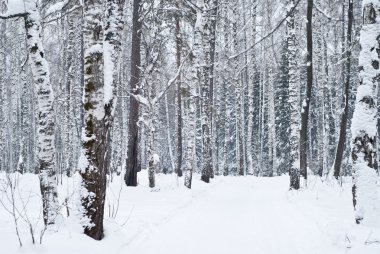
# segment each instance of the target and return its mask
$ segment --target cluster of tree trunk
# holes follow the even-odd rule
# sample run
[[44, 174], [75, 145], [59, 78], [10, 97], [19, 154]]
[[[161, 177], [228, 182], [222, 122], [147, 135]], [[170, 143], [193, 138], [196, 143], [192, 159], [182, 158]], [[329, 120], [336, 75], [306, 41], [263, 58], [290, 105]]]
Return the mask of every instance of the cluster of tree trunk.
[[[274, 176], [289, 173], [291, 189], [299, 189], [301, 176], [307, 181], [307, 174], [332, 175], [337, 179], [345, 175], [354, 175], [353, 200], [357, 213], [356, 222], [366, 221], [363, 215], [370, 201], [365, 200], [367, 191], [376, 196], [377, 144], [379, 113], [376, 94], [378, 80], [380, 27], [376, 18], [380, 9], [376, 1], [342, 0], [240, 0], [235, 2], [212, 0], [140, 0], [30, 1], [21, 14], [7, 9], [7, 1], [0, 1], [0, 141], [0, 169], [9, 172], [34, 172], [39, 174], [43, 204], [43, 217], [46, 225], [52, 225], [60, 216], [56, 185], [65, 173], [68, 177], [78, 172], [81, 178], [81, 206], [85, 233], [96, 240], [102, 239], [107, 176], [123, 173], [126, 186], [138, 186], [138, 171], [147, 168], [150, 188], [156, 187], [155, 174], [173, 172], [184, 179], [185, 186], [191, 189], [193, 173], [199, 173], [201, 180], [207, 183], [216, 175], [241, 175]], [[360, 30], [360, 44], [354, 39]]]

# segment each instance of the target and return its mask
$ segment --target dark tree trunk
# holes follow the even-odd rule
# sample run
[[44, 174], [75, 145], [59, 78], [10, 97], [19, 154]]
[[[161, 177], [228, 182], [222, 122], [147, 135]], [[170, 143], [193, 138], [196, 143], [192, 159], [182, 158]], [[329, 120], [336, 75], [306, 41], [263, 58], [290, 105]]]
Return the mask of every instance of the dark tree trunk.
[[[82, 147], [80, 163], [80, 174], [82, 178], [82, 185], [83, 189], [81, 200], [84, 211], [83, 216], [89, 221], [84, 230], [85, 234], [96, 240], [101, 240], [103, 237], [103, 227], [104, 209], [106, 190], [106, 176], [109, 171], [110, 161], [110, 137], [114, 111], [114, 98], [118, 81], [117, 78], [110, 80], [104, 77], [104, 65], [105, 59], [112, 59], [112, 64], [108, 62], [108, 68], [112, 67], [112, 76], [116, 77], [117, 72], [115, 66], [117, 65], [118, 53], [120, 43], [119, 38], [123, 23], [119, 14], [122, 13], [122, 1], [108, 0], [107, 5], [107, 14], [104, 18], [101, 11], [103, 4], [101, 0], [85, 1], [84, 8], [83, 42], [84, 52], [84, 84], [83, 105], [84, 119], [82, 135]], [[106, 42], [108, 50], [104, 51]]]
[[344, 110], [341, 117], [340, 131], [338, 145], [335, 159], [334, 168], [334, 176], [337, 180], [340, 175], [340, 171], [342, 162], [346, 139], [349, 104], [349, 94], [350, 80], [351, 58], [352, 26], [353, 24], [353, 1], [351, 0], [349, 2], [348, 17], [347, 40], [346, 63], [346, 68], [345, 66], [346, 72], [345, 78], [344, 97], [345, 99]]
[[[139, 116], [139, 103], [134, 96], [130, 96], [130, 112], [128, 126], [128, 143], [127, 152], [126, 167], [126, 171], [124, 179], [127, 186], [137, 186], [138, 158], [138, 151], [139, 147], [138, 140], [138, 134], [139, 130], [137, 124]], [[139, 19], [139, 12], [141, 4], [141, 0], [134, 0], [133, 3], [132, 39], [131, 62], [131, 94], [139, 94], [140, 89], [139, 85], [140, 73], [141, 56], [140, 52], [141, 36], [141, 29], [142, 25]]]
[[82, 185], [85, 190], [83, 193], [92, 193], [95, 195], [82, 194], [81, 201], [84, 211], [84, 215], [92, 225], [85, 225], [84, 233], [94, 239], [99, 240], [103, 238], [103, 227], [104, 207], [106, 188], [106, 175], [107, 167], [105, 161], [105, 154], [107, 150], [107, 142], [109, 133], [104, 123], [106, 115], [103, 108], [104, 104], [98, 99], [104, 95], [103, 64], [103, 51], [90, 51], [94, 45], [102, 45], [103, 39], [102, 16], [96, 10], [102, 6], [101, 1], [95, 1], [91, 3], [87, 2], [84, 6], [84, 18], [83, 35], [84, 39], [83, 46], [85, 51], [84, 60], [84, 96], [83, 94], [84, 119], [82, 139], [82, 156], [85, 156], [80, 161], [80, 174], [82, 178]]
[[[177, 116], [177, 165], [176, 172], [179, 177], [183, 176], [182, 175], [182, 159], [183, 155], [182, 142], [182, 124], [183, 126], [182, 117], [182, 102], [181, 79], [181, 75], [179, 74], [176, 81], [177, 83], [177, 100], [178, 106], [177, 111], [178, 109]], [[180, 23], [180, 14], [179, 12], [176, 16], [176, 31], [176, 61], [177, 69], [179, 69], [181, 64], [181, 46]], [[176, 2], [176, 6], [179, 10], [179, 0], [177, 0]]]
[[[210, 90], [210, 84], [211, 68], [212, 64], [211, 59], [211, 21], [210, 14], [208, 13], [202, 17], [204, 18], [203, 25], [203, 32], [202, 36], [203, 41], [202, 46], [204, 53], [204, 65], [202, 69], [201, 88], [202, 110], [201, 109], [202, 119], [202, 133], [203, 155], [203, 159], [201, 180], [207, 183], [209, 182], [213, 172], [212, 165], [211, 123], [211, 115], [212, 107], [211, 109]], [[208, 0], [203, 8], [207, 8], [212, 4], [211, 0]]]
[[[215, 107], [214, 102], [214, 73], [215, 65], [214, 67], [215, 59], [216, 35], [216, 30], [218, 6], [218, 0], [213, 0], [212, 7], [211, 15], [210, 20], [211, 18], [210, 45], [210, 57], [211, 61], [210, 70], [210, 103], [212, 108], [210, 117], [211, 127], [211, 135], [213, 138], [214, 133], [212, 133], [214, 129], [213, 126], [214, 122], [213, 117], [213, 108]], [[214, 164], [210, 173], [210, 177], [213, 178], [214, 176]], [[217, 150], [217, 144], [215, 144]], [[216, 167], [219, 165], [215, 165]]]
[[310, 104], [310, 100], [311, 96], [313, 80], [313, 51], [312, 28], [312, 18], [313, 0], [308, 0], [307, 11], [307, 78], [306, 97], [303, 101], [302, 105], [301, 116], [300, 146], [300, 175], [307, 179], [307, 144], [308, 124]]

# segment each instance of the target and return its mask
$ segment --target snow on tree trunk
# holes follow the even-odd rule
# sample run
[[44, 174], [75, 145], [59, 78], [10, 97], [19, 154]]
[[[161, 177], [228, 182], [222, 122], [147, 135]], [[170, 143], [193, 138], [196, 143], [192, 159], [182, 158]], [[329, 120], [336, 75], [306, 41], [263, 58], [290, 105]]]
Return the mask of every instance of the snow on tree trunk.
[[216, 90], [214, 72], [215, 74], [215, 67], [216, 45], [216, 31], [217, 19], [219, 0], [211, 0], [210, 12], [210, 59], [211, 63], [210, 68], [210, 104], [212, 109], [210, 117], [211, 129], [211, 140], [213, 151], [211, 155], [212, 159], [212, 169], [209, 176], [213, 179], [215, 171], [219, 171], [218, 164], [218, 145], [217, 132], [216, 128], [217, 122], [214, 116], [214, 110], [216, 106], [215, 97], [218, 95], [213, 91]]
[[379, 81], [380, 43], [380, 24], [378, 17], [380, 14], [380, 2], [376, 0], [364, 0], [362, 5], [363, 7], [363, 24], [360, 35], [360, 39], [361, 51], [359, 57], [359, 74], [360, 82], [358, 87], [354, 113], [351, 127], [352, 137], [352, 156], [354, 172], [353, 173], [353, 203], [356, 213], [356, 222], [371, 225], [379, 225], [380, 209], [380, 203], [377, 182], [378, 177], [376, 170], [376, 152], [377, 146], [376, 142], [377, 130], [377, 102], [376, 98], [377, 85]]
[[[4, 88], [3, 86], [6, 82], [6, 66], [7, 62], [6, 51], [6, 36], [1, 36], [0, 39], [0, 154], [4, 154], [5, 150], [4, 143], [5, 143], [4, 134], [4, 129], [3, 110], [5, 105], [3, 96], [3, 92]], [[5, 20], [0, 19], [0, 34], [6, 34], [7, 27], [6, 24], [6, 20]], [[6, 3], [5, 1], [0, 1], [0, 13], [4, 13], [5, 12], [7, 8]], [[4, 168], [3, 166], [5, 161], [4, 156], [0, 156], [0, 168]]]
[[[65, 104], [64, 112], [65, 118], [64, 120], [66, 125], [64, 136], [64, 148], [63, 153], [66, 158], [65, 169], [67, 175], [70, 175], [73, 171], [74, 160], [73, 156], [77, 151], [74, 144], [79, 144], [78, 140], [74, 141], [75, 127], [75, 119], [73, 115], [74, 109], [75, 108], [74, 91], [75, 87], [78, 82], [75, 77], [76, 73], [75, 71], [80, 68], [74, 59], [80, 58], [81, 57], [76, 55], [78, 46], [76, 40], [76, 28], [77, 23], [81, 16], [81, 12], [79, 10], [71, 12], [67, 16], [67, 21], [68, 25], [67, 32], [67, 45], [65, 57], [65, 69], [67, 73], [66, 78], [66, 84], [65, 91], [66, 95], [64, 104]], [[73, 8], [75, 4], [79, 3], [76, 1], [71, 1], [67, 7], [68, 8]]]
[[275, 101], [274, 94], [275, 96], [274, 83], [273, 71], [272, 67], [268, 67], [268, 76], [269, 74], [268, 83], [268, 124], [268, 151], [269, 169], [268, 176], [273, 176], [275, 171], [276, 171], [276, 153], [275, 144], [276, 140], [275, 121]]
[[192, 180], [193, 166], [195, 162], [194, 150], [195, 138], [194, 140], [195, 134], [194, 136], [195, 124], [195, 105], [193, 97], [194, 97], [195, 90], [192, 86], [190, 89], [190, 95], [188, 101], [189, 105], [188, 116], [188, 125], [187, 142], [185, 158], [186, 158], [184, 168], [185, 174], [185, 178], [184, 183], [187, 188], [191, 188]]
[[38, 6], [32, 6], [25, 18], [25, 24], [28, 50], [29, 54], [29, 61], [34, 79], [35, 89], [37, 95], [38, 113], [37, 128], [38, 126], [37, 139], [37, 158], [38, 156], [37, 167], [39, 172], [40, 186], [43, 203], [43, 217], [46, 225], [54, 224], [59, 214], [59, 207], [57, 193], [57, 181], [55, 159], [54, 129], [55, 129], [52, 86], [50, 82], [49, 66], [44, 56], [44, 50], [42, 46], [40, 16]]
[[[103, 17], [103, 6], [101, 0], [95, 0], [92, 2], [85, 2], [84, 9], [84, 24], [83, 28], [84, 40], [83, 44], [84, 48], [84, 94], [83, 98], [84, 116], [84, 124], [82, 132], [82, 150], [79, 165], [80, 173], [83, 180], [82, 185], [81, 199], [83, 210], [85, 234], [97, 240], [103, 239], [103, 227], [104, 207], [106, 187], [106, 175], [109, 169], [110, 137], [110, 131], [113, 120], [114, 108], [114, 87], [117, 83], [117, 67], [118, 50], [120, 43], [119, 38], [119, 34], [122, 29], [121, 18], [119, 11], [122, 7], [117, 6], [116, 1], [109, 1], [107, 5], [107, 13], [105, 21]], [[103, 67], [105, 63], [108, 67]]]
[[[251, 61], [251, 67], [252, 65], [251, 72], [249, 77], [248, 92], [248, 117], [247, 115], [248, 120], [247, 141], [247, 170], [249, 174], [253, 174], [254, 170], [253, 169], [253, 154], [252, 156], [253, 150], [252, 151], [253, 144], [252, 139], [253, 129], [254, 107], [253, 103], [254, 101], [254, 88], [255, 82], [256, 60], [256, 54], [255, 49], [253, 49], [250, 57]], [[251, 3], [253, 7], [251, 16], [252, 22], [252, 31], [251, 44], [254, 45], [256, 41], [256, 0], [255, 0]]]
[[289, 94], [290, 116], [291, 121], [290, 126], [290, 167], [289, 171], [290, 179], [290, 189], [299, 189], [300, 182], [299, 167], [299, 131], [300, 127], [299, 123], [300, 119], [299, 114], [299, 84], [297, 74], [298, 70], [297, 63], [297, 54], [298, 54], [296, 42], [295, 27], [295, 15], [294, 8], [295, 0], [290, 0], [288, 4], [288, 11], [290, 11], [289, 16], [287, 22], [287, 36], [288, 52], [289, 74]]
[[159, 161], [159, 157], [158, 156], [155, 152], [155, 127], [156, 121], [155, 106], [151, 104], [149, 105], [148, 114], [148, 145], [147, 150], [148, 160], [148, 171], [149, 187], [154, 189], [155, 185], [155, 174], [157, 165]]
[[103, 239], [103, 222], [106, 184], [106, 167], [105, 155], [107, 147], [104, 142], [108, 134], [104, 124], [105, 111], [104, 104], [104, 88], [103, 65], [103, 23], [102, 2], [98, 0], [91, 2], [85, 2], [84, 9], [84, 18], [83, 33], [84, 37], [83, 46], [85, 51], [84, 54], [84, 93], [83, 97], [84, 117], [84, 125], [82, 131], [82, 146], [81, 157], [79, 161], [79, 167], [83, 182], [82, 181], [83, 189], [81, 195], [81, 199], [85, 222], [84, 227], [85, 234], [97, 240]]
[[[232, 104], [230, 98], [230, 90], [229, 79], [228, 79], [230, 67], [230, 62], [225, 60], [222, 65], [223, 67], [222, 81], [223, 93], [222, 99], [225, 109], [223, 113], [224, 134], [223, 151], [223, 159], [224, 157], [223, 166], [223, 175], [228, 175], [230, 170], [230, 166], [231, 160], [230, 161], [231, 148], [230, 150], [232, 137], [230, 135], [230, 129]], [[224, 19], [223, 31], [224, 47], [223, 52], [224, 50], [224, 59], [227, 58], [229, 51], [228, 44], [229, 46], [229, 23]], [[228, 16], [228, 4], [223, 9], [224, 15]]]
[[[244, 167], [243, 136], [243, 123], [244, 121], [242, 117], [242, 102], [243, 104], [242, 83], [239, 79], [239, 58], [235, 58], [232, 62], [233, 68], [233, 72], [232, 83], [235, 88], [235, 106], [234, 104], [236, 114], [235, 118], [236, 134], [235, 138], [236, 138], [235, 146], [236, 152], [236, 163], [237, 169], [236, 167], [237, 172], [234, 172], [240, 175], [244, 175]], [[238, 40], [238, 16], [237, 5], [232, 10], [232, 27], [233, 47], [234, 53], [238, 53], [239, 49]]]
[[202, 12], [202, 22], [203, 20], [202, 29], [202, 47], [204, 52], [203, 57], [204, 62], [203, 63], [201, 83], [202, 112], [202, 132], [203, 154], [202, 174], [201, 177], [202, 181], [208, 183], [211, 175], [212, 175], [212, 160], [211, 137], [211, 112], [210, 89], [210, 81], [211, 59], [211, 48], [210, 43], [211, 37], [211, 29], [210, 18], [207, 10], [211, 5], [211, 0], [206, 0], [208, 1], [201, 0]]
[[301, 118], [300, 141], [300, 174], [307, 180], [307, 166], [308, 168], [307, 159], [307, 152], [308, 132], [309, 112], [311, 99], [313, 79], [313, 45], [312, 24], [312, 20], [313, 0], [308, 0], [307, 5], [307, 21], [306, 25], [307, 41], [307, 57], [306, 62], [307, 68], [307, 78], [306, 93], [301, 106], [302, 110], [301, 111]]
[[[183, 124], [182, 113], [182, 97], [181, 80], [181, 76], [179, 75], [176, 81], [177, 83], [177, 166], [175, 170], [178, 176], [181, 177], [182, 175], [183, 145], [182, 142], [182, 128]], [[179, 11], [175, 18], [175, 22], [176, 30], [175, 28], [176, 44], [176, 63], [177, 69], [181, 66], [181, 52], [182, 50], [181, 39], [180, 15]], [[179, 0], [176, 0], [176, 8], [180, 8]]]
[[173, 154], [173, 151], [171, 141], [170, 122], [169, 111], [167, 94], [165, 92], [165, 109], [166, 125], [167, 131], [166, 129], [167, 137], [167, 142], [171, 166], [171, 167], [174, 172], [175, 166]]
[[192, 57], [191, 75], [190, 94], [188, 100], [189, 107], [188, 114], [188, 124], [187, 143], [185, 157], [185, 163], [184, 167], [185, 175], [184, 185], [188, 188], [191, 188], [192, 180], [193, 169], [195, 162], [195, 152], [194, 148], [195, 144], [195, 135], [196, 107], [194, 97], [196, 93], [196, 87], [200, 80], [198, 76], [199, 72], [201, 54], [201, 32], [202, 18], [202, 14], [198, 9], [197, 13], [196, 20], [194, 28], [194, 39]]
[[315, 21], [316, 27], [316, 73], [315, 77], [316, 87], [316, 93], [317, 127], [318, 161], [316, 171], [318, 175], [322, 176], [324, 170], [325, 158], [324, 140], [325, 134], [325, 107], [324, 109], [325, 104], [324, 99], [325, 99], [324, 88], [325, 84], [323, 76], [324, 72], [323, 67], [323, 53], [322, 48], [323, 40], [322, 36], [321, 17], [317, 16]]
[[[137, 172], [139, 167], [138, 162], [138, 142], [139, 130], [137, 124], [139, 116], [139, 103], [134, 96], [130, 96], [130, 104], [128, 128], [128, 141], [127, 150], [126, 171], [124, 179], [126, 184], [129, 186], [137, 186]], [[133, 3], [132, 31], [131, 65], [131, 72], [130, 79], [131, 91], [134, 95], [138, 95], [141, 89], [139, 85], [140, 77], [141, 53], [140, 55], [141, 33], [142, 23], [139, 17], [140, 15], [141, 0], [134, 0]]]

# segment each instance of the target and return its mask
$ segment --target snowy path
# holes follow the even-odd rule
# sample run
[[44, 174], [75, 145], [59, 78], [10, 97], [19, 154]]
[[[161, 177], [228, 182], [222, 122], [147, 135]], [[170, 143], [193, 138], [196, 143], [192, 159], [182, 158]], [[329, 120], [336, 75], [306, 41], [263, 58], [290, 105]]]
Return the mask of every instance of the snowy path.
[[[350, 205], [348, 200], [344, 200], [343, 204], [330, 204], [334, 206], [341, 205], [335, 209], [326, 209], [326, 207], [297, 207], [300, 193], [292, 193], [287, 191], [287, 182], [274, 179], [240, 178], [219, 179], [217, 184], [210, 186], [210, 190], [202, 197], [178, 213], [166, 223], [156, 228], [154, 232], [140, 241], [139, 246], [131, 246], [130, 252], [135, 254], [162, 253], [168, 254], [175, 253], [189, 254], [202, 253], [286, 253], [335, 253], [339, 252], [332, 245], [336, 239], [329, 237], [330, 233], [336, 233], [336, 227], [324, 227], [320, 225], [326, 217], [332, 216], [337, 218], [342, 222], [352, 219], [344, 215], [348, 213], [330, 214], [346, 208]], [[303, 212], [309, 209], [314, 209], [314, 211]], [[326, 214], [320, 214], [323, 210]]]
[[[172, 175], [157, 175], [158, 190], [153, 192], [148, 186], [147, 177], [144, 172], [139, 175], [140, 185], [136, 188], [125, 188], [122, 177], [116, 178], [110, 185], [107, 192], [105, 216], [105, 238], [101, 241], [94, 241], [83, 234], [83, 230], [75, 216], [68, 217], [57, 232], [46, 233], [41, 244], [32, 245], [28, 226], [20, 219], [19, 226], [23, 247], [19, 249], [13, 219], [6, 210], [0, 207], [0, 245], [6, 249], [0, 253], [13, 254], [21, 253], [34, 254], [46, 253], [63, 254], [71, 253], [92, 254], [276, 254], [380, 254], [380, 244], [364, 244], [375, 239], [380, 239], [380, 229], [372, 229], [354, 225], [352, 203], [350, 178], [342, 187], [324, 183], [317, 177], [311, 177], [308, 187], [298, 191], [288, 191], [289, 178], [285, 176], [270, 178], [242, 177], [218, 177], [209, 184], [201, 183], [199, 174], [194, 176], [193, 189], [189, 190], [182, 185], [183, 178], [178, 180]], [[39, 237], [41, 225], [41, 202], [38, 179], [36, 175], [27, 174], [20, 177], [20, 190], [16, 194], [21, 196], [25, 202], [29, 200], [25, 211], [36, 227], [36, 237]], [[59, 197], [63, 199], [75, 191], [73, 179], [65, 179], [59, 187]], [[4, 194], [0, 193], [0, 198], [6, 202]], [[17, 205], [22, 208], [22, 204]]]

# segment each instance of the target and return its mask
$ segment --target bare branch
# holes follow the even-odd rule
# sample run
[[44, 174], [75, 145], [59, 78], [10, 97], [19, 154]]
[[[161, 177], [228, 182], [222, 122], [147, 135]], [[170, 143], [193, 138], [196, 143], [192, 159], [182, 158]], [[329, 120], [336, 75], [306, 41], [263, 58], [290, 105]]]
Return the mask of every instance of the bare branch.
[[293, 13], [300, 2], [302, 0], [298, 0], [296, 3], [283, 19], [267, 34], [248, 48], [236, 54], [229, 57], [228, 59], [231, 60], [238, 57], [243, 54], [249, 51], [262, 42], [268, 38], [275, 32], [279, 29], [289, 16]]
[[27, 12], [23, 12], [25, 13], [21, 13], [7, 14], [0, 14], [0, 19], [5, 19], [20, 18], [20, 17], [24, 18], [28, 15], [30, 14]]

